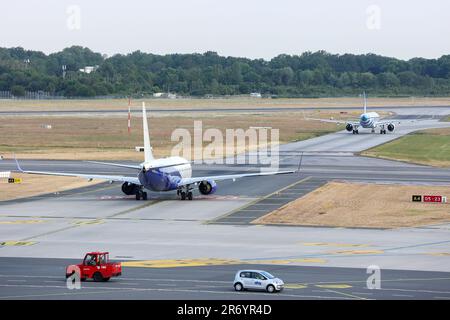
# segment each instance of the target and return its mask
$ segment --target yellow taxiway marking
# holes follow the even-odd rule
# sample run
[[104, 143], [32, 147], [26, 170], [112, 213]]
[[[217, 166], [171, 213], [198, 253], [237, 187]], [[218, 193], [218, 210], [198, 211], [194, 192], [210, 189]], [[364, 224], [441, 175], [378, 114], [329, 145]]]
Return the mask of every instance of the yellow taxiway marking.
[[122, 262], [122, 266], [129, 267], [161, 268], [180, 267], [208, 266], [215, 265], [247, 264], [269, 264], [280, 265], [296, 263], [325, 263], [326, 260], [318, 258], [291, 259], [275, 260], [248, 260], [230, 259], [208, 258], [198, 258], [194, 259], [177, 259], [155, 260], [132, 261], [128, 261]]
[[86, 220], [74, 221], [73, 224], [80, 226], [89, 225], [93, 225], [100, 224], [104, 223], [104, 221], [99, 219], [94, 219], [96, 220]]
[[247, 263], [256, 264], [289, 264], [289, 261], [287, 260], [250, 260], [252, 261], [247, 261]]
[[360, 244], [342, 243], [336, 243], [318, 242], [306, 243], [302, 242], [301, 245], [308, 246], [324, 246], [343, 247], [366, 247], [370, 245], [364, 244]]
[[357, 255], [362, 254], [360, 255], [367, 254], [381, 254], [385, 252], [382, 250], [342, 250], [344, 251], [340, 251], [330, 252], [333, 254], [342, 254], [353, 255]]
[[290, 261], [295, 262], [313, 263], [325, 263], [326, 261], [325, 259], [319, 258], [306, 258], [302, 259], [293, 259]]
[[266, 264], [282, 264], [303, 263], [325, 263], [326, 261], [325, 259], [317, 258], [303, 258], [299, 259], [287, 259], [267, 260], [260, 260], [242, 261], [242, 263], [247, 263]]
[[45, 221], [41, 220], [15, 220], [13, 221], [0, 221], [0, 224], [33, 224], [42, 223]]
[[3, 241], [5, 242], [0, 242], [0, 246], [27, 246], [35, 244], [37, 242], [31, 241]]
[[193, 259], [165, 260], [156, 260], [134, 261], [130, 261], [122, 262], [122, 266], [129, 267], [135, 267], [158, 268], [181, 267], [207, 266], [214, 265], [223, 265], [238, 264], [242, 262], [238, 260], [226, 259], [202, 258], [197, 259]]
[[307, 285], [301, 284], [285, 284], [285, 288], [290, 289], [303, 289], [308, 287]]
[[316, 287], [330, 289], [343, 289], [352, 288], [352, 286], [347, 284], [323, 284], [319, 285], [315, 285]]
[[338, 294], [355, 299], [362, 300], [368, 300], [367, 298], [354, 295], [342, 292], [329, 289], [326, 289], [326, 291], [332, 292]]
[[434, 253], [427, 253], [428, 255], [437, 256], [450, 256], [450, 252], [438, 252]]

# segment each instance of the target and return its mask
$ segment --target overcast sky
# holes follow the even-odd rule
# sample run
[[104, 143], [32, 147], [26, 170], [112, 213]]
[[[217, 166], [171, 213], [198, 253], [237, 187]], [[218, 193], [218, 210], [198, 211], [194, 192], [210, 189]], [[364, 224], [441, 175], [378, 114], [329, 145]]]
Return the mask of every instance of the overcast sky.
[[269, 59], [281, 53], [300, 54], [305, 51], [325, 50], [334, 53], [374, 53], [406, 59], [417, 57], [435, 58], [450, 53], [450, 1], [446, 0], [339, 0], [271, 0], [164, 0], [159, 1], [147, 0], [89, 0], [44, 0], [34, 1], [16, 0], [12, 1], [0, 0], [0, 47], [21, 46], [25, 48], [51, 53], [72, 45], [86, 46], [95, 51], [111, 55], [115, 53], [129, 53], [136, 50], [161, 54], [215, 51], [222, 55]]

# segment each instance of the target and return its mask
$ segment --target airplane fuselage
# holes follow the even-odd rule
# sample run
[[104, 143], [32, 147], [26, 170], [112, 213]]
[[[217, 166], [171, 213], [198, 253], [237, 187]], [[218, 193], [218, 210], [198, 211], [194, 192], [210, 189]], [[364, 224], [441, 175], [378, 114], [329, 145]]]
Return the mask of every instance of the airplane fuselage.
[[360, 120], [359, 122], [361, 127], [366, 128], [375, 128], [378, 121], [379, 121], [380, 117], [378, 113], [374, 112], [366, 112], [368, 113], [364, 113], [360, 116]]
[[[191, 178], [192, 174], [192, 168], [190, 163], [186, 159], [179, 157], [170, 157], [155, 160], [149, 163], [143, 164], [143, 168], [139, 173], [138, 178], [143, 187], [149, 190], [156, 191], [169, 191], [178, 189], [181, 179], [186, 178]], [[172, 164], [180, 164], [164, 168], [150, 169], [153, 167], [169, 165]]]

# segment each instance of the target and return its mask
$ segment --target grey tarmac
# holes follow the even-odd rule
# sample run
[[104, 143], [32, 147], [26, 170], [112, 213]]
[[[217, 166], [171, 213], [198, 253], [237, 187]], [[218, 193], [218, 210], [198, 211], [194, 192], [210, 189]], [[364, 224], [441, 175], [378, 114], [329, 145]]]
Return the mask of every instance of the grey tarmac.
[[[171, 268], [123, 268], [123, 275], [104, 283], [96, 283], [89, 280], [81, 283], [81, 289], [68, 289], [64, 275], [66, 265], [79, 262], [75, 260], [19, 258], [2, 258], [0, 262], [0, 300], [30, 299], [35, 300], [44, 299], [67, 300], [90, 299], [139, 299], [214, 300], [220, 299], [239, 300], [310, 299], [325, 300], [422, 299], [439, 300], [450, 299], [450, 273], [438, 272], [381, 270], [381, 285], [379, 289], [368, 289], [367, 282], [368, 275], [366, 269], [310, 267], [301, 266], [241, 265]], [[286, 287], [282, 292], [272, 294], [262, 291], [253, 291], [235, 292], [232, 285], [236, 269], [264, 269], [284, 280]], [[28, 268], [33, 265], [33, 272], [31, 275]]]
[[[417, 228], [405, 228], [388, 230], [368, 229], [271, 226], [250, 225], [250, 214], [239, 223], [216, 223], [222, 219], [281, 189], [297, 184], [289, 199], [294, 199], [315, 187], [311, 181], [323, 182], [332, 180], [433, 185], [450, 185], [450, 170], [359, 156], [360, 151], [420, 129], [450, 126], [437, 118], [450, 113], [450, 108], [435, 108], [436, 113], [420, 109], [402, 109], [404, 122], [394, 133], [385, 135], [365, 133], [356, 135], [340, 132], [305, 141], [295, 142], [280, 146], [280, 169], [297, 168], [300, 154], [304, 154], [300, 174], [253, 178], [221, 182], [217, 193], [209, 197], [197, 195], [194, 200], [181, 202], [174, 193], [149, 193], [149, 201], [138, 201], [121, 193], [119, 184], [105, 183], [85, 188], [19, 200], [1, 202], [0, 207], [0, 222], [14, 222], [0, 224], [0, 242], [8, 242], [0, 247], [0, 296], [39, 298], [45, 293], [48, 298], [57, 299], [67, 297], [57, 259], [80, 259], [89, 250], [109, 250], [115, 260], [143, 261], [160, 264], [159, 268], [126, 268], [126, 276], [106, 284], [86, 283], [87, 289], [75, 295], [84, 299], [93, 299], [97, 290], [112, 298], [160, 299], [223, 299], [272, 299], [277, 297], [297, 299], [347, 298], [430, 299], [447, 299], [450, 286], [446, 280], [450, 271], [450, 223]], [[298, 289], [287, 289], [281, 295], [268, 295], [264, 293], [234, 293], [229, 284], [236, 268], [252, 265], [275, 272], [291, 271], [281, 274]], [[29, 170], [136, 174], [131, 170], [113, 168], [85, 162], [40, 160], [22, 160], [22, 167]], [[344, 289], [311, 287], [300, 289], [304, 283], [366, 281], [365, 269], [370, 265], [378, 265], [393, 281], [384, 291], [366, 291], [361, 286]], [[243, 162], [238, 164], [193, 165], [193, 171], [196, 176], [223, 173], [257, 171], [259, 166]], [[163, 263], [189, 265], [199, 261], [213, 265], [166, 268]], [[4, 159], [0, 164], [0, 171], [15, 169], [14, 161]], [[429, 279], [425, 281], [394, 283], [397, 275], [404, 278]], [[23, 269], [14, 270], [15, 259], [20, 259]], [[423, 118], [411, 122], [411, 115], [418, 113]], [[23, 245], [12, 245], [9, 241], [20, 241]], [[152, 286], [148, 285], [152, 278], [159, 279]], [[183, 280], [196, 280], [186, 286]], [[11, 272], [21, 271], [11, 278]], [[181, 281], [161, 281], [173, 278]], [[29, 268], [41, 264], [42, 268]], [[38, 223], [26, 223], [32, 219]], [[216, 279], [224, 282], [213, 283]], [[196, 283], [201, 280], [212, 281]]]

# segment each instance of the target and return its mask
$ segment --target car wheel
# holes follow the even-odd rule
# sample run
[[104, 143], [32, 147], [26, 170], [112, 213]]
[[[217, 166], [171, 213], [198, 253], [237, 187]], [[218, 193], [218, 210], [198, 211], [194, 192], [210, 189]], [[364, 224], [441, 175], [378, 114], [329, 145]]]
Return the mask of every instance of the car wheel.
[[266, 292], [273, 293], [275, 292], [275, 287], [272, 285], [268, 285], [266, 289], [268, 291]]
[[243, 287], [241, 283], [237, 283], [234, 285], [235, 291], [242, 291], [243, 289]]
[[100, 272], [96, 272], [95, 274], [94, 272], [93, 278], [95, 282], [98, 282], [103, 281], [103, 278]]

